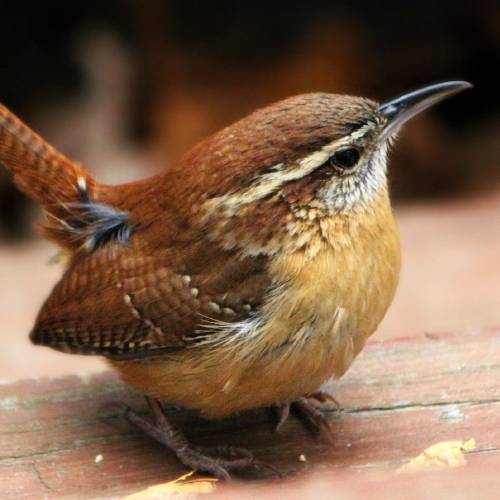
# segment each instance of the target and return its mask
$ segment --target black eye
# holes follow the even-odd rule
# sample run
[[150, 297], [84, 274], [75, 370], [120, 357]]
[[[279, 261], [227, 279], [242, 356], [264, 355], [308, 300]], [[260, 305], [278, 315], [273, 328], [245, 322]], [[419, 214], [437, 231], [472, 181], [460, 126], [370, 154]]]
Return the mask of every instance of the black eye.
[[345, 169], [350, 169], [354, 167], [357, 163], [359, 161], [360, 155], [359, 151], [355, 148], [348, 148], [337, 151], [334, 154], [330, 159], [331, 162], [338, 167]]

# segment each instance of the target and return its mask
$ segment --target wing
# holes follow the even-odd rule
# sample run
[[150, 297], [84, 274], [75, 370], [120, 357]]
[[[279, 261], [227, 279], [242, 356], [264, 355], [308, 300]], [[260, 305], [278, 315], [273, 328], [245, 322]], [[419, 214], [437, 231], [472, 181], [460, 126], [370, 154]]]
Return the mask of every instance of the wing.
[[183, 249], [175, 248], [159, 249], [149, 252], [143, 247], [124, 246], [117, 243], [111, 243], [89, 254], [83, 254], [76, 257], [41, 309], [31, 336], [32, 342], [67, 352], [86, 354], [99, 354], [115, 358], [143, 357], [181, 349], [194, 340], [201, 327], [208, 322], [237, 322], [249, 317], [260, 307], [260, 300], [269, 285], [265, 258], [247, 258], [242, 260], [230, 252], [224, 252], [205, 241], [194, 241]]

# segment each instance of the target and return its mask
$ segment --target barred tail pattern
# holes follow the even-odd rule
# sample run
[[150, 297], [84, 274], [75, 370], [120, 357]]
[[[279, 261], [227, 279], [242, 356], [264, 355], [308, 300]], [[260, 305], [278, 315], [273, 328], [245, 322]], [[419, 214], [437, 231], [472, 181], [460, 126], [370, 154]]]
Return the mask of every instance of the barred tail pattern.
[[80, 203], [83, 189], [86, 196], [92, 196], [98, 186], [88, 172], [77, 163], [70, 160], [49, 144], [27, 126], [4, 106], [0, 104], [0, 163], [4, 164], [14, 175], [14, 180], [18, 187], [41, 206], [47, 217], [47, 222], [43, 230], [46, 236], [53, 240], [61, 246], [70, 249], [75, 248], [81, 243], [67, 232], [68, 221], [72, 216], [71, 204]]

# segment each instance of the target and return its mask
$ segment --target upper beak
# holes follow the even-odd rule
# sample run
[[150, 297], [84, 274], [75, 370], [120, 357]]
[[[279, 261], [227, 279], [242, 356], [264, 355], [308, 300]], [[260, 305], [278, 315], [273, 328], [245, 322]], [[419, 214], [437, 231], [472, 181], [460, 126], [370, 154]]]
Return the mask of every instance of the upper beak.
[[450, 81], [428, 86], [404, 95], [384, 104], [379, 107], [379, 112], [388, 119], [388, 121], [383, 132], [383, 136], [386, 137], [395, 132], [407, 121], [424, 110], [448, 97], [453, 95], [466, 89], [472, 88], [472, 84], [465, 81]]

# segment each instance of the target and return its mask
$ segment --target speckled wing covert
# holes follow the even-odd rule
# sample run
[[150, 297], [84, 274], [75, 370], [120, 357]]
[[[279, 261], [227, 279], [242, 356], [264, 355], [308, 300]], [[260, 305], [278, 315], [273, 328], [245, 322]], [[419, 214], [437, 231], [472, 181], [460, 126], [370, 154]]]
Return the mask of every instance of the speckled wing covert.
[[193, 244], [193, 251], [188, 254], [188, 262], [179, 262], [179, 253], [172, 248], [158, 250], [151, 255], [137, 249], [112, 242], [91, 253], [83, 253], [76, 257], [41, 309], [31, 336], [32, 342], [66, 352], [85, 354], [99, 354], [118, 359], [151, 356], [182, 349], [196, 340], [197, 335], [210, 333], [210, 325], [219, 322], [230, 323], [243, 320], [254, 314], [260, 305], [259, 301], [269, 284], [264, 260], [260, 258], [238, 259], [229, 252], [217, 252], [218, 257], [206, 253], [206, 245]]

